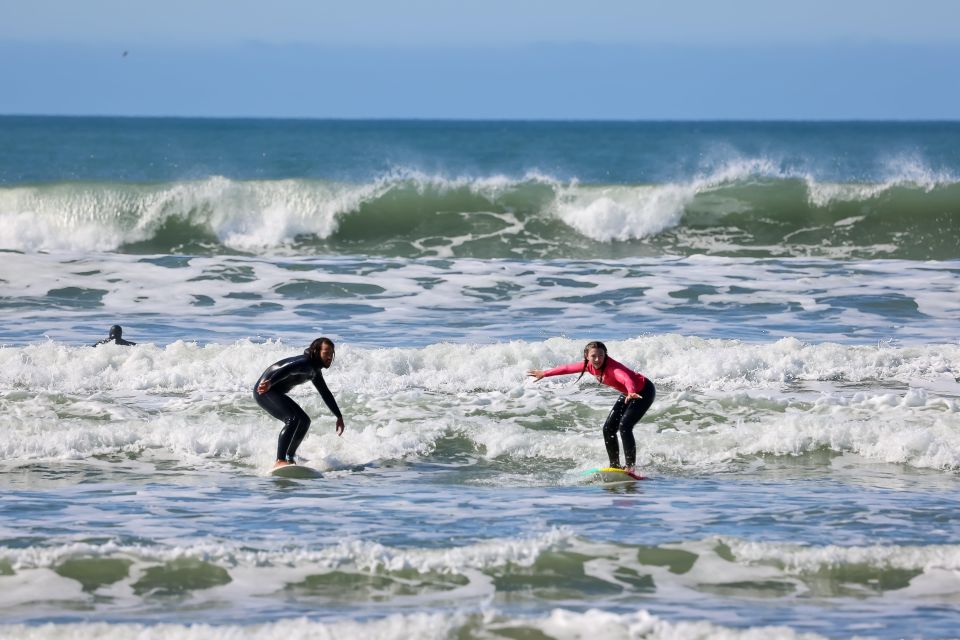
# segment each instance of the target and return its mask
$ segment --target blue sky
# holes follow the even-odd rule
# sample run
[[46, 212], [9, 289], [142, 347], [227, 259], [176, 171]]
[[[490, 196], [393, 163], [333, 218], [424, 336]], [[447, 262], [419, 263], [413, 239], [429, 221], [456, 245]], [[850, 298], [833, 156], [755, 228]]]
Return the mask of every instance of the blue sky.
[[674, 119], [960, 119], [960, 2], [949, 0], [807, 0], [801, 3], [751, 0], [512, 1], [365, 0], [337, 3], [297, 0], [215, 2], [211, 1], [61, 0], [0, 0], [0, 114], [45, 114], [381, 118]]

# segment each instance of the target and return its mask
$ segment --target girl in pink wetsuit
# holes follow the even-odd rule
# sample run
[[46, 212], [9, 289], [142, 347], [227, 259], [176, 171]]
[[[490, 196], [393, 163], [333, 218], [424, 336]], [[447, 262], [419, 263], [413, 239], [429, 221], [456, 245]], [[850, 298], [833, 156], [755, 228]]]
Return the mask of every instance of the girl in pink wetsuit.
[[603, 426], [603, 436], [611, 467], [621, 468], [617, 432], [619, 432], [623, 443], [627, 471], [633, 473], [636, 459], [636, 446], [633, 434], [633, 428], [651, 406], [656, 393], [654, 384], [649, 379], [607, 356], [607, 350], [603, 342], [595, 341], [587, 344], [584, 350], [584, 359], [582, 363], [577, 362], [545, 370], [529, 370], [528, 375], [539, 380], [546, 377], [576, 373], [580, 373], [578, 380], [586, 373], [590, 373], [601, 383], [614, 388], [621, 394], [609, 414]]

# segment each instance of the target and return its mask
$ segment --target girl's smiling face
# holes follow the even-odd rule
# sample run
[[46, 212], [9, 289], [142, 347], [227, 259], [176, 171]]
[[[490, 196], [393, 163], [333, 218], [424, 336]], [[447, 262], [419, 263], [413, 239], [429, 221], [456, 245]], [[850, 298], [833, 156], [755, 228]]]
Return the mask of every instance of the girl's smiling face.
[[589, 349], [586, 354], [586, 358], [595, 369], [601, 369], [606, 358], [605, 350], [593, 347]]

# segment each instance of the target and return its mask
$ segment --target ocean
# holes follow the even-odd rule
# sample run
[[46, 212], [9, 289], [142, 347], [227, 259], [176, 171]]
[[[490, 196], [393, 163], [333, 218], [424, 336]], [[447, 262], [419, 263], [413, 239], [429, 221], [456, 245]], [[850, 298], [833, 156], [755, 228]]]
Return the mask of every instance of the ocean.
[[[960, 122], [512, 122], [7, 117], [0, 126], [0, 637], [33, 639], [446, 638], [574, 639], [960, 638]], [[280, 426], [254, 403], [251, 388], [267, 365], [300, 352], [321, 334], [337, 342], [337, 358], [325, 377], [345, 416], [346, 432], [337, 438], [332, 417], [310, 384], [291, 392], [314, 420], [299, 454], [324, 476], [292, 481], [269, 477]], [[642, 483], [601, 485], [583, 472], [607, 463], [600, 428], [618, 394], [585, 376], [530, 380], [525, 371], [578, 361], [587, 341], [604, 340], [612, 357], [654, 380], [659, 394], [635, 432]], [[137, 346], [94, 345], [116, 323]]]

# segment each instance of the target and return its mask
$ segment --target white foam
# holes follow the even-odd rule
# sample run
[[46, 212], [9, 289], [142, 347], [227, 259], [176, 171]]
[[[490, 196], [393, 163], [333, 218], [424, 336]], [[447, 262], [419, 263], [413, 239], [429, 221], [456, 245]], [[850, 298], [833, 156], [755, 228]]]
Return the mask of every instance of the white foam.
[[[442, 590], [435, 596], [447, 604], [455, 600], [473, 601], [490, 599], [496, 589], [484, 571], [497, 571], [509, 566], [529, 567], [545, 550], [565, 545], [573, 536], [564, 530], [553, 529], [539, 536], [517, 539], [490, 539], [471, 545], [442, 548], [395, 548], [356, 538], [344, 540], [329, 546], [293, 546], [258, 548], [249, 540], [243, 544], [209, 539], [191, 540], [186, 531], [181, 545], [123, 545], [112, 541], [100, 544], [72, 543], [44, 547], [0, 548], [0, 560], [5, 560], [13, 570], [13, 575], [0, 576], [0, 606], [10, 609], [48, 600], [47, 594], [61, 594], [55, 600], [82, 602], [90, 596], [80, 592], [78, 581], [55, 573], [63, 562], [73, 559], [111, 559], [127, 563], [127, 576], [98, 590], [98, 595], [112, 595], [122, 607], [137, 607], [139, 599], [131, 587], [158, 564], [203, 563], [224, 570], [231, 578], [220, 586], [192, 590], [188, 597], [195, 604], [206, 602], [220, 606], [229, 601], [240, 611], [246, 602], [257, 610], [263, 601], [308, 578], [336, 571], [364, 575], [400, 572], [465, 577], [467, 581], [449, 581], [451, 588]], [[171, 526], [141, 529], [141, 535], [161, 535], [173, 541], [176, 532]], [[428, 588], [416, 596], [397, 598], [426, 604], [434, 597]], [[313, 508], [323, 505], [315, 499], [303, 502]], [[7, 585], [18, 585], [18, 590], [7, 589]]]
[[[863, 594], [884, 597], [871, 589], [865, 578], [848, 580], [844, 568], [897, 569], [920, 573], [889, 592], [900, 602], [913, 597], [922, 601], [954, 597], [960, 587], [956, 577], [960, 566], [960, 548], [956, 545], [908, 546], [904, 545], [828, 546], [816, 547], [724, 537], [665, 544], [664, 549], [686, 551], [696, 558], [691, 568], [678, 573], [666, 566], [638, 562], [636, 546], [593, 542], [574, 537], [569, 531], [554, 529], [539, 536], [525, 539], [495, 539], [461, 547], [402, 549], [354, 539], [319, 548], [294, 548], [258, 549], [244, 544], [197, 540], [178, 546], [74, 543], [43, 548], [0, 548], [0, 557], [8, 561], [15, 574], [1, 577], [3, 607], [39, 602], [86, 602], [91, 595], [80, 591], [77, 581], [55, 574], [54, 569], [69, 558], [120, 558], [130, 562], [129, 575], [120, 582], [97, 590], [100, 596], [110, 594], [118, 606], [136, 606], [128, 585], [138, 582], [147, 568], [162, 563], [192, 560], [225, 568], [233, 580], [222, 586], [191, 591], [189, 602], [201, 609], [203, 604], [231, 602], [240, 609], [248, 602], [255, 610], [257, 601], [310, 577], [334, 571], [366, 575], [409, 572], [467, 577], [468, 584], [436, 594], [446, 606], [458, 601], [464, 607], [489, 600], [496, 591], [490, 574], [511, 573], [515, 567], [531, 567], [547, 551], [565, 550], [584, 558], [584, 574], [618, 585], [620, 567], [653, 576], [659, 597], [690, 603], [714, 587], [725, 588], [732, 584], [772, 581], [793, 586], [797, 595], [815, 592], [825, 573], [834, 573], [842, 588], [863, 588]], [[554, 610], [550, 614], [521, 619], [505, 617], [484, 606], [483, 621], [489, 631], [524, 625], [555, 637], [580, 637], [585, 629], [639, 633], [646, 637], [674, 637], [779, 637], [793, 637], [788, 627], [759, 627], [735, 632], [716, 625], [723, 615], [708, 614], [712, 620], [664, 621], [641, 612], [623, 615], [597, 610], [575, 614]], [[388, 612], [393, 605], [428, 604], [433, 596], [428, 589], [413, 598], [395, 596], [381, 602]], [[86, 625], [61, 625], [60, 632], [82, 632]], [[236, 626], [234, 633], [260, 628], [253, 624]], [[416, 585], [416, 579], [404, 574], [404, 583]], [[97, 629], [106, 634], [121, 626]], [[0, 632], [16, 629], [7, 625]], [[6, 589], [14, 583], [22, 588]]]
[[[8, 560], [16, 575], [50, 571], [67, 560], [77, 558], [123, 558], [133, 563], [135, 573], [152, 564], [191, 560], [215, 564], [230, 570], [266, 568], [312, 572], [345, 569], [365, 573], [413, 571], [417, 573], [464, 574], [477, 570], [490, 571], [512, 566], [530, 567], [547, 551], [568, 550], [595, 560], [638, 568], [634, 546], [591, 541], [576, 537], [570, 529], [560, 527], [526, 538], [495, 538], [463, 546], [432, 548], [399, 548], [360, 539], [343, 540], [324, 546], [256, 548], [249, 541], [242, 544], [215, 540], [188, 540], [180, 545], [129, 545], [110, 541], [98, 544], [78, 542], [42, 547], [0, 547], [0, 559]], [[960, 571], [960, 545], [924, 545], [812, 546], [776, 541], [757, 541], [726, 536], [669, 544], [663, 548], [685, 550], [698, 557], [693, 568], [672, 578], [692, 585], [767, 579], [816, 573], [849, 565], [921, 571]], [[719, 542], [728, 547], [734, 558], [721, 557], [717, 552]], [[668, 569], [642, 565], [645, 571], [658, 571], [666, 580]]]
[[365, 572], [413, 570], [419, 572], [461, 573], [474, 569], [487, 569], [509, 565], [529, 566], [546, 550], [563, 546], [574, 539], [572, 532], [564, 528], [553, 528], [541, 535], [524, 538], [492, 539], [466, 546], [442, 548], [396, 548], [361, 539], [344, 540], [332, 545], [318, 548], [294, 547], [275, 549], [254, 549], [245, 544], [210, 541], [192, 541], [186, 546], [158, 546], [124, 545], [112, 541], [101, 544], [75, 543], [46, 547], [0, 548], [0, 557], [9, 560], [15, 571], [53, 568], [67, 559], [75, 557], [123, 557], [139, 563], [168, 562], [184, 559], [192, 559], [228, 567], [307, 567], [329, 570], [346, 566]]
[[539, 620], [531, 625], [550, 637], [559, 640], [575, 640], [590, 636], [640, 638], [652, 640], [787, 640], [815, 640], [823, 637], [817, 634], [797, 632], [786, 626], [766, 626], [744, 629], [731, 628], [704, 621], [669, 621], [642, 611], [632, 614], [617, 614], [596, 609], [590, 609], [584, 612], [573, 612], [555, 608], [548, 617]]
[[[784, 384], [824, 382], [858, 383], [863, 382], [917, 384], [947, 380], [960, 370], [960, 345], [949, 344], [912, 346], [813, 344], [787, 337], [767, 344], [669, 334], [608, 341], [612, 357], [675, 389], [736, 391], [781, 388]], [[301, 351], [301, 345], [288, 345], [278, 340], [259, 344], [246, 339], [223, 345], [177, 341], [165, 346], [146, 344], [131, 348], [70, 346], [50, 341], [21, 347], [0, 347], [0, 384], [7, 389], [27, 389], [32, 392], [83, 393], [146, 391], [207, 394], [203, 399], [215, 400], [218, 394], [248, 393], [259, 374], [274, 361]], [[421, 348], [364, 348], [343, 344], [339, 349], [336, 364], [326, 375], [332, 387], [362, 394], [396, 393], [407, 390], [457, 394], [488, 390], [521, 396], [531, 383], [525, 376], [526, 370], [579, 360], [582, 342], [563, 338], [552, 338], [542, 342], [517, 341], [489, 344], [438, 343]], [[562, 388], [573, 379], [560, 378], [544, 380], [543, 386]], [[292, 393], [299, 396], [314, 396], [303, 386]], [[927, 400], [912, 398], [916, 406], [925, 405]], [[231, 403], [236, 399], [230, 394], [222, 399]]]
[[552, 208], [556, 216], [585, 236], [600, 241], [623, 241], [651, 236], [678, 224], [682, 217], [685, 206], [691, 202], [697, 191], [695, 185], [667, 185], [646, 187], [617, 186], [601, 187], [569, 187], [561, 190]]
[[649, 237], [679, 224], [686, 208], [697, 195], [724, 185], [758, 176], [783, 176], [770, 160], [761, 158], [750, 160], [733, 160], [711, 173], [697, 176], [686, 181], [644, 186], [581, 186], [575, 182], [558, 189], [550, 211], [584, 236], [603, 242], [620, 241]]
[[915, 156], [903, 155], [889, 158], [884, 163], [883, 174], [879, 182], [854, 184], [825, 182], [809, 174], [803, 175], [808, 191], [808, 199], [811, 204], [818, 207], [825, 207], [837, 202], [858, 202], [873, 199], [893, 189], [902, 187], [923, 189], [926, 193], [938, 188], [958, 183], [958, 177], [944, 170], [934, 170], [921, 159]]
[[[791, 338], [759, 345], [667, 335], [608, 342], [612, 356], [650, 376], [660, 386], [657, 403], [636, 430], [642, 463], [703, 469], [754, 454], [798, 455], [824, 448], [854, 452], [870, 459], [940, 469], [960, 469], [960, 385], [953, 376], [960, 370], [960, 345], [943, 345], [901, 348], [806, 344]], [[102, 348], [70, 347], [51, 342], [24, 347], [0, 348], [0, 439], [0, 452], [6, 460], [85, 459], [109, 453], [155, 451], [200, 466], [204, 460], [234, 460], [249, 463], [273, 448], [278, 426], [253, 403], [251, 387], [263, 368], [299, 350], [278, 342], [259, 344], [244, 340], [228, 345], [181, 343]], [[533, 384], [524, 372], [576, 359], [581, 343], [559, 338], [539, 343], [514, 342], [489, 345], [436, 344], [424, 348], [367, 349], [341, 345], [335, 366], [325, 376], [347, 418], [347, 436], [335, 437], [332, 418], [312, 388], [298, 387], [291, 394], [316, 418], [301, 453], [326, 469], [427, 454], [448, 433], [465, 435], [489, 457], [568, 459], [587, 469], [604, 454], [595, 430], [614, 397], [595, 384], [572, 385], [573, 379], [555, 378]], [[844, 390], [849, 383], [869, 384], [870, 390]], [[669, 416], [691, 415], [682, 423]], [[546, 428], [529, 429], [530, 420]], [[906, 390], [884, 389], [891, 383]]]
[[887, 568], [924, 571], [951, 571], [960, 572], [960, 545], [936, 545], [920, 546], [898, 545], [843, 546], [833, 545], [814, 547], [793, 544], [724, 539], [739, 562], [752, 563], [773, 563], [792, 574], [806, 574], [848, 565], [861, 565], [880, 569]]
[[68, 637], [78, 640], [109, 640], [135, 637], [141, 640], [233, 640], [240, 637], [252, 640], [332, 640], [348, 637], [376, 638], [380, 640], [406, 639], [429, 640], [464, 636], [501, 637], [501, 630], [514, 634], [519, 629], [561, 640], [579, 640], [596, 634], [611, 638], [642, 638], [650, 640], [819, 640], [823, 637], [812, 633], [799, 633], [786, 626], [762, 626], [744, 629], [724, 626], [704, 621], [670, 621], [641, 610], [635, 613], [620, 614], [596, 609], [578, 612], [558, 608], [541, 617], [518, 617], [501, 614], [491, 607], [480, 613], [425, 613], [397, 614], [374, 619], [358, 620], [318, 621], [301, 618], [286, 619], [269, 623], [245, 625], [98, 623], [82, 623], [0, 626], [0, 632], [25, 640], [44, 640]]
[[314, 621], [304, 618], [285, 619], [275, 622], [246, 625], [175, 624], [167, 623], [146, 625], [131, 623], [86, 623], [0, 626], [0, 633], [25, 640], [61, 640], [65, 637], [81, 640], [124, 640], [134, 637], [140, 640], [234, 640], [241, 638], [248, 640], [335, 640], [346, 637], [373, 638], [385, 640], [407, 640], [413, 638], [427, 640], [448, 638], [464, 623], [462, 614], [414, 613], [406, 615], [397, 614], [371, 620], [344, 620], [329, 622]]
[[356, 210], [364, 202], [381, 195], [390, 186], [381, 182], [359, 185], [307, 183], [288, 180], [279, 182], [229, 183], [224, 193], [204, 194], [206, 200], [215, 204], [207, 222], [224, 245], [239, 250], [252, 251], [281, 246], [291, 241], [300, 234], [312, 234], [320, 238], [327, 238], [336, 231], [339, 215]]

